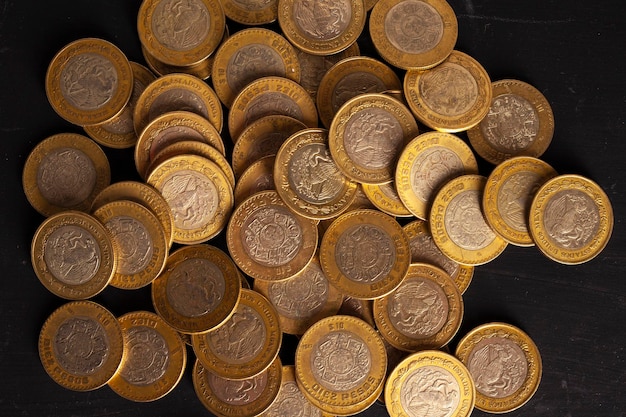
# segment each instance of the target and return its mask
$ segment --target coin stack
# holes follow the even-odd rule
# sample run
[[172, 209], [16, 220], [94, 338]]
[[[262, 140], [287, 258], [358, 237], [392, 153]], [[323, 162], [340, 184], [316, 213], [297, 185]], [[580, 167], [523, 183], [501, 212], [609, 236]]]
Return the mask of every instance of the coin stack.
[[[491, 81], [486, 70], [474, 58], [454, 49], [458, 32], [456, 16], [445, 0], [399, 0], [316, 2], [281, 0], [266, 3], [194, 0], [182, 4], [167, 0], [143, 0], [136, 25], [148, 68], [128, 60], [118, 48], [103, 39], [80, 39], [64, 47], [52, 60], [45, 81], [50, 104], [61, 117], [84, 128], [89, 137], [71, 133], [56, 134], [39, 143], [25, 162], [23, 184], [27, 199], [46, 219], [33, 236], [32, 263], [39, 280], [54, 294], [71, 301], [54, 312], [42, 327], [39, 344], [42, 365], [56, 382], [72, 390], [91, 390], [108, 383], [115, 392], [133, 401], [154, 401], [171, 391], [181, 378], [187, 359], [184, 339], [194, 352], [193, 384], [201, 404], [218, 417], [296, 415], [289, 403], [314, 416], [356, 415], [380, 399], [391, 416], [424, 414], [424, 410], [439, 410], [455, 416], [468, 416], [474, 407], [499, 414], [527, 403], [538, 387], [542, 371], [539, 351], [526, 333], [506, 323], [486, 323], [462, 337], [453, 356], [448, 345], [456, 336], [464, 315], [463, 294], [470, 284], [476, 267], [499, 257], [508, 244], [536, 247], [549, 258], [569, 265], [589, 261], [603, 249], [612, 233], [613, 215], [607, 195], [591, 180], [577, 175], [560, 175], [540, 158], [552, 139], [554, 123], [549, 103], [537, 89], [519, 80]], [[132, 312], [118, 318], [90, 299], [110, 285], [130, 291], [150, 286], [154, 312]], [[145, 182], [127, 181], [110, 184], [110, 165], [97, 143], [111, 148], [134, 148], [135, 169]], [[279, 355], [284, 333], [300, 337], [296, 351]], [[488, 176], [480, 176], [475, 153], [496, 166]], [[373, 45], [378, 56], [360, 56], [358, 37]], [[223, 233], [226, 244], [208, 242]], [[226, 21], [241, 29], [230, 35]], [[295, 366], [281, 363], [290, 353]]]

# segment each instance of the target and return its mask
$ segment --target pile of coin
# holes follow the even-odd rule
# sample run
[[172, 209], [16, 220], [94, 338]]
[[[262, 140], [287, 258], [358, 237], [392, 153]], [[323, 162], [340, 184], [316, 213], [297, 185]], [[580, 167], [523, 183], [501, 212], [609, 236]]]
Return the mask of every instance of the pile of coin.
[[[196, 356], [192, 380], [201, 403], [217, 416], [353, 415], [380, 400], [391, 416], [419, 415], [437, 410], [456, 416], [468, 416], [474, 407], [490, 412], [506, 412], [525, 404], [537, 390], [541, 375], [541, 355], [528, 335], [506, 323], [486, 323], [462, 337], [453, 356], [448, 347], [460, 328], [464, 311], [463, 297], [476, 267], [495, 259], [508, 245], [537, 246], [547, 257], [569, 265], [591, 260], [604, 248], [611, 234], [613, 219], [609, 198], [592, 180], [576, 175], [560, 175], [540, 158], [552, 139], [554, 124], [549, 102], [533, 87], [516, 79], [493, 82], [474, 58], [454, 49], [458, 32], [455, 14], [445, 0], [344, 0], [336, 2], [280, 1], [264, 3], [205, 0], [144, 0], [139, 10], [138, 32], [148, 69], [127, 59], [117, 47], [101, 39], [80, 39], [66, 46], [51, 60], [45, 89], [53, 109], [63, 118], [84, 128], [89, 137], [68, 132], [42, 140], [27, 158], [23, 176], [24, 192], [34, 208], [47, 218], [34, 235], [31, 260], [38, 279], [55, 295], [72, 301], [55, 310], [42, 328], [38, 347], [44, 368], [56, 382], [72, 390], [91, 390], [108, 383], [115, 392], [134, 401], [154, 401], [171, 391], [181, 378], [187, 359], [186, 339]], [[140, 311], [115, 318], [106, 308], [88, 300], [109, 286], [130, 290], [150, 286], [155, 313]], [[135, 168], [144, 182], [127, 181], [110, 184], [110, 165], [97, 143], [112, 148], [134, 147]], [[282, 366], [279, 354], [284, 333], [300, 336], [292, 366]], [[361, 57], [357, 41], [368, 22], [370, 40], [381, 57]], [[488, 176], [479, 175], [475, 153], [496, 166]], [[226, 21], [255, 26], [229, 33]], [[206, 243], [224, 233], [225, 248]], [[467, 131], [469, 142], [454, 134]]]

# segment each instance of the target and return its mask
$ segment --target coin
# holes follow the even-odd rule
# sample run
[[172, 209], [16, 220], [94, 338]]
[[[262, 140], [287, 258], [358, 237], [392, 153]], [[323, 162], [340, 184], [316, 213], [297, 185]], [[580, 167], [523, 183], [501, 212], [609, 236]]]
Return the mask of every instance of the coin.
[[182, 378], [187, 359], [187, 353], [185, 345], [178, 333], [170, 327], [158, 316], [152, 312], [138, 311], [125, 314], [118, 319], [124, 336], [124, 349], [127, 354], [118, 371], [108, 383], [109, 387], [119, 395], [132, 401], [143, 402], [153, 401], [163, 397], [174, 389]]
[[470, 415], [474, 407], [476, 394], [474, 383], [470, 374], [464, 364], [453, 356], [443, 352], [431, 350], [425, 350], [410, 355], [399, 363], [391, 373], [387, 380], [385, 388], [385, 404], [391, 417], [397, 417], [411, 415], [420, 415], [420, 410], [427, 410], [434, 415], [441, 415], [459, 417], [466, 417]]
[[613, 211], [609, 198], [599, 185], [587, 178], [577, 175], [561, 175], [548, 180], [537, 192], [530, 206], [530, 220], [529, 229], [532, 237], [539, 250], [550, 259], [566, 264], [578, 264], [586, 262], [598, 255], [609, 241], [612, 232], [614, 221]]
[[260, 28], [247, 28], [236, 33], [222, 43], [215, 55], [215, 61], [212, 72], [213, 85], [218, 96], [224, 105], [230, 108], [236, 95], [240, 93], [244, 87], [257, 79], [268, 76], [277, 76], [287, 78], [296, 82], [300, 81], [300, 65], [294, 49], [284, 37], [268, 29]]
[[337, 314], [340, 315], [347, 315], [359, 318], [369, 324], [373, 328], [375, 328], [375, 323], [373, 315], [373, 301], [369, 300], [361, 299], [349, 296], [344, 296], [342, 304]]
[[504, 323], [488, 323], [473, 329], [459, 341], [455, 354], [468, 368], [476, 387], [476, 408], [491, 413], [502, 413], [511, 411], [520, 407], [532, 397], [538, 388], [542, 372], [542, 364], [540, 354], [535, 344], [529, 336], [517, 327]]
[[388, 295], [374, 300], [374, 317], [377, 328], [385, 340], [398, 349], [410, 352], [429, 349], [437, 349], [447, 344], [456, 334], [460, 326], [463, 317], [464, 307], [461, 294], [454, 282], [446, 272], [434, 266], [427, 264], [411, 264], [407, 275], [398, 288]]
[[332, 223], [322, 238], [320, 249], [320, 261], [322, 268], [332, 285], [338, 288], [343, 294], [358, 298], [371, 299], [381, 297], [391, 292], [400, 285], [408, 270], [410, 262], [410, 249], [408, 240], [401, 227], [391, 216], [372, 210], [355, 210], [341, 215]]
[[342, 106], [333, 119], [329, 129], [329, 146], [333, 160], [345, 175], [354, 180], [363, 183], [380, 184], [389, 182], [394, 178], [395, 166], [398, 157], [407, 142], [418, 134], [417, 124], [410, 111], [398, 101], [386, 95], [375, 93], [360, 95], [349, 100]]
[[224, 323], [232, 314], [234, 309], [239, 302], [241, 287], [236, 267], [228, 255], [218, 248], [206, 244], [181, 247], [169, 256], [164, 271], [153, 281], [151, 290], [153, 304], [156, 312], [173, 328], [184, 333], [206, 332]]
[[148, 183], [156, 188], [163, 196], [167, 202], [172, 212], [174, 220], [174, 242], [188, 244], [201, 243], [215, 236], [226, 226], [233, 206], [233, 198], [232, 189], [225, 175], [215, 163], [197, 155], [179, 155], [171, 158], [154, 168], [147, 179]]
[[509, 79], [492, 82], [493, 95], [488, 113], [480, 123], [467, 132], [471, 145], [481, 157], [494, 164], [500, 163], [514, 156], [523, 156], [540, 157], [548, 147], [551, 142], [554, 131], [554, 118], [550, 104], [540, 91], [531, 85], [521, 81]]
[[[390, 375], [393, 370], [406, 356], [408, 356], [407, 352], [398, 349], [393, 346], [383, 337], [382, 339], [384, 344], [387, 356], [387, 364], [386, 379]], [[384, 405], [384, 391], [383, 389], [377, 398], [378, 402]]]
[[413, 215], [406, 207], [399, 197], [396, 189], [395, 182], [391, 182], [384, 184], [362, 184], [363, 191], [374, 206], [383, 212], [392, 216], [401, 217], [411, 217]]
[[301, 271], [309, 264], [315, 253], [318, 241], [317, 224], [314, 220], [308, 219], [291, 212], [279, 196], [276, 191], [262, 191], [247, 198], [234, 210], [227, 229], [226, 238], [229, 251], [238, 267], [246, 274], [255, 279], [274, 281], [286, 279]]
[[74, 301], [65, 304], [54, 311], [43, 324], [39, 337], [38, 344], [39, 355], [44, 368], [50, 377], [57, 383], [65, 388], [76, 391], [89, 391], [102, 387], [113, 377], [124, 358], [123, 339], [122, 331], [119, 323], [113, 314], [99, 304], [89, 301]]
[[353, 56], [340, 61], [330, 68], [320, 80], [316, 101], [320, 116], [323, 125], [329, 127], [334, 116], [345, 102], [358, 95], [368, 93], [381, 93], [386, 90], [401, 89], [402, 83], [394, 71], [383, 63], [375, 59], [363, 56]]
[[278, 7], [278, 0], [254, 1], [256, 0], [219, 0], [222, 6], [226, 17], [238, 23], [246, 25], [261, 25], [271, 23], [277, 19]]
[[273, 363], [278, 354], [282, 341], [282, 335], [279, 325], [279, 318], [275, 308], [263, 295], [252, 290], [242, 289], [240, 301], [231, 317], [219, 327], [206, 333], [192, 335], [192, 343], [194, 352], [201, 363], [206, 369], [223, 378], [239, 380], [255, 376], [264, 371]]
[[372, 42], [377, 51], [386, 61], [395, 66], [406, 70], [413, 69], [428, 69], [444, 61], [450, 54], [455, 46], [458, 35], [458, 24], [454, 11], [445, 0], [378, 0], [372, 10], [369, 23], [369, 31]]
[[31, 260], [34, 271], [41, 283], [52, 293], [62, 298], [74, 300], [91, 298], [102, 291], [110, 282], [117, 267], [117, 259], [111, 238], [106, 228], [93, 217], [81, 212], [73, 211], [64, 211], [49, 217], [39, 226], [33, 238], [31, 246]]
[[251, 164], [243, 173], [240, 177], [235, 187], [234, 194], [235, 207], [239, 206], [245, 199], [258, 192], [268, 190], [275, 190], [273, 175], [274, 164], [275, 160], [275, 156], [266, 156]]
[[47, 97], [52, 107], [57, 114], [69, 122], [81, 126], [99, 124], [109, 120], [121, 112], [129, 100], [133, 87], [133, 75], [130, 63], [122, 51], [110, 42], [95, 38], [83, 38], [70, 43], [61, 49], [50, 62], [46, 75], [45, 88]]
[[488, 114], [492, 95], [491, 81], [485, 69], [473, 58], [461, 52], [455, 50], [440, 64], [426, 71], [408, 70], [405, 75], [404, 82], [404, 90], [406, 99], [411, 110], [422, 123], [435, 130], [452, 133], [467, 130], [479, 123]]
[[435, 197], [430, 214], [430, 224], [433, 240], [442, 253], [458, 263], [468, 265], [480, 265], [495, 259], [507, 247], [507, 242], [498, 236], [486, 222], [482, 208], [482, 197], [486, 182], [486, 178], [479, 175], [470, 174], [457, 177], [445, 184]]
[[[146, 48], [142, 44], [142, 54], [147, 64], [154, 73], [161, 77], [169, 74], [178, 73], [184, 73], [195, 76], [200, 79], [205, 80], [210, 77], [214, 61], [214, 56], [212, 55], [195, 64], [188, 66], [179, 66], [169, 65], [159, 61], [159, 60], [150, 54]], [[226, 30], [224, 36], [227, 36]]]
[[151, 283], [163, 270], [167, 258], [168, 244], [163, 228], [158, 218], [147, 209], [138, 203], [126, 200], [120, 200], [108, 203], [94, 211], [93, 216], [103, 223], [111, 235], [116, 253], [117, 261], [115, 272], [110, 283], [114, 287], [124, 289], [138, 289]]
[[357, 40], [365, 25], [366, 11], [362, 0], [342, 0], [330, 2], [310, 2], [302, 0], [281, 2], [278, 12], [278, 22], [282, 31], [287, 39], [298, 48], [310, 54], [319, 55], [326, 55], [339, 52], [347, 48]]
[[154, 81], [155, 77], [146, 67], [134, 62], [130, 62], [133, 76], [133, 86], [131, 95], [127, 104], [121, 112], [110, 120], [101, 124], [84, 126], [85, 132], [94, 140], [100, 144], [112, 148], [121, 149], [134, 146], [137, 140], [137, 136], [134, 130], [133, 120], [132, 120], [134, 108], [139, 96], [150, 82]]
[[444, 184], [453, 178], [465, 174], [478, 174], [477, 162], [469, 146], [457, 136], [448, 133], [436, 132], [427, 132], [416, 137], [406, 146], [400, 155], [395, 173], [395, 178], [399, 197], [410, 212], [420, 219], [427, 219], [430, 211], [430, 207], [437, 192]]
[[66, 210], [87, 211], [96, 195], [103, 189], [109, 185], [111, 176], [109, 162], [104, 152], [95, 142], [85, 136], [73, 133], [61, 133], [50, 136], [35, 146], [27, 158], [24, 167], [22, 178], [23, 189], [30, 205], [45, 217]]
[[535, 193], [546, 181], [557, 175], [556, 171], [544, 161], [531, 157], [520, 156], [508, 159], [496, 166], [488, 177], [483, 196], [483, 208], [486, 221], [495, 232], [509, 243], [519, 246], [532, 246], [534, 243], [528, 229], [529, 213], [530, 204]]
[[268, 409], [258, 417], [323, 417], [322, 411], [311, 403], [302, 393], [296, 381], [295, 373], [295, 369], [293, 365], [284, 365], [282, 368], [282, 375], [280, 389], [277, 398]]

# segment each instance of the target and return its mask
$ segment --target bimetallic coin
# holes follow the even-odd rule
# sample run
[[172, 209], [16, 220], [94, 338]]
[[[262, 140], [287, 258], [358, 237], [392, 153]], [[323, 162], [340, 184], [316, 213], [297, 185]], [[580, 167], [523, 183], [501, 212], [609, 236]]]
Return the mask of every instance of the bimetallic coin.
[[278, 0], [219, 0], [222, 6], [226, 17], [238, 23], [246, 25], [259, 25], [271, 23], [277, 19], [278, 9]]
[[486, 221], [494, 231], [509, 243], [519, 246], [533, 246], [534, 243], [528, 229], [529, 213], [530, 205], [535, 194], [541, 185], [558, 174], [548, 163], [533, 157], [520, 156], [508, 159], [496, 166], [487, 179], [482, 203]]
[[407, 275], [398, 288], [386, 296], [374, 300], [374, 317], [377, 328], [385, 340], [398, 349], [410, 352], [428, 349], [437, 349], [447, 344], [456, 334], [461, 324], [464, 311], [464, 306], [461, 294], [454, 282], [445, 271], [429, 264], [411, 264]]
[[45, 287], [54, 294], [65, 299], [75, 300], [91, 298], [102, 291], [110, 282], [117, 267], [117, 259], [113, 242], [106, 228], [96, 219], [84, 213], [75, 211], [64, 211], [48, 218], [41, 224], [35, 233], [31, 247], [31, 260], [33, 268], [38, 278]]
[[586, 262], [598, 255], [609, 241], [613, 229], [614, 219], [612, 207], [609, 199], [605, 192], [594, 181], [578, 175], [561, 175], [548, 180], [537, 192], [530, 206], [530, 222], [529, 227], [532, 238], [540, 251], [551, 259], [564, 264], [578, 264]]
[[440, 64], [426, 71], [408, 70], [405, 75], [404, 82], [404, 92], [410, 109], [420, 121], [429, 127], [438, 131], [454, 133], [467, 130], [478, 124], [487, 114], [491, 103], [492, 91], [491, 82], [487, 72], [475, 59], [461, 52], [455, 50]]
[[275, 160], [275, 156], [266, 156], [251, 164], [241, 175], [235, 186], [234, 195], [235, 207], [239, 206], [245, 199], [258, 192], [269, 190], [275, 190], [273, 175], [274, 164]]
[[[170, 74], [177, 73], [185, 73], [196, 77], [203, 80], [208, 79], [211, 75], [214, 60], [214, 56], [212, 55], [195, 64], [188, 66], [179, 66], [169, 65], [161, 62], [150, 54], [142, 44], [142, 54], [149, 68], [160, 77]], [[227, 37], [226, 30], [223, 37]]]
[[109, 185], [111, 176], [109, 162], [104, 152], [94, 141], [82, 135], [71, 133], [63, 133], [50, 136], [38, 144], [31, 152], [25, 162], [22, 179], [23, 188], [30, 205], [45, 217], [66, 210], [88, 211], [93, 200], [99, 192]]
[[381, 184], [362, 184], [362, 187], [365, 194], [375, 207], [387, 214], [398, 217], [411, 217], [413, 215], [399, 198], [394, 181], [389, 183]]
[[482, 208], [483, 193], [486, 182], [486, 177], [471, 174], [457, 177], [445, 184], [435, 197], [430, 214], [430, 224], [433, 240], [439, 249], [447, 256], [458, 263], [468, 265], [479, 265], [484, 264], [496, 258], [507, 247], [507, 242], [497, 235], [485, 220]]
[[385, 404], [391, 417], [420, 416], [427, 410], [432, 415], [451, 417], [468, 417], [474, 408], [476, 393], [475, 386], [469, 371], [463, 363], [451, 355], [440, 351], [426, 350], [410, 355], [399, 363], [391, 373], [387, 380], [385, 388]]
[[130, 63], [122, 51], [108, 41], [95, 38], [83, 38], [75, 41], [62, 48], [54, 57], [50, 63], [46, 75], [45, 89], [47, 97], [52, 107], [59, 116], [72, 123], [81, 126], [98, 124], [110, 120], [122, 111], [131, 97], [133, 86], [133, 74]]
[[537, 347], [527, 334], [516, 327], [505, 323], [488, 323], [473, 329], [459, 341], [455, 354], [468, 368], [476, 387], [476, 408], [486, 412], [495, 413], [504, 413], [517, 409], [527, 402], [538, 389], [542, 373], [542, 361]]
[[114, 376], [125, 356], [123, 336], [120, 324], [113, 314], [99, 304], [89, 301], [74, 301], [63, 305], [54, 311], [43, 324], [39, 337], [38, 345], [39, 355], [44, 368], [51, 378], [57, 383], [65, 388], [76, 391], [90, 391], [103, 386]]
[[125, 314], [118, 319], [121, 327], [124, 339], [125, 358], [116, 374], [108, 383], [109, 387], [119, 395], [132, 401], [143, 402], [153, 401], [163, 397], [174, 389], [182, 377], [187, 361], [187, 353], [185, 344], [177, 332], [169, 326], [156, 314], [145, 311], [140, 311]]
[[449, 133], [435, 132], [427, 132], [416, 137], [405, 147], [399, 157], [395, 173], [395, 179], [399, 197], [410, 212], [420, 219], [427, 219], [429, 214], [431, 205], [438, 190], [447, 182], [455, 177], [466, 174], [478, 174], [478, 167], [477, 162], [469, 146], [458, 137]]
[[[393, 346], [383, 337], [382, 340], [383, 340], [387, 356], [387, 369], [386, 376], [388, 377], [395, 368], [408, 354], [408, 353], [402, 350], [398, 349]], [[378, 402], [384, 405], [384, 390], [382, 390], [377, 399]]]
[[369, 32], [375, 48], [386, 61], [395, 66], [404, 69], [428, 69], [444, 61], [454, 49], [458, 35], [458, 24], [454, 11], [445, 0], [378, 0], [372, 10], [369, 23]]
[[323, 412], [309, 401], [302, 393], [296, 381], [295, 373], [295, 369], [293, 365], [282, 366], [282, 376], [280, 388], [277, 398], [268, 409], [258, 417], [323, 417]]
[[277, 356], [282, 342], [282, 334], [279, 324], [278, 313], [272, 304], [261, 294], [252, 290], [242, 289], [240, 301], [231, 317], [220, 326], [206, 333], [192, 335], [192, 343], [194, 352], [202, 365], [211, 372], [223, 378], [239, 380], [256, 376], [270, 367]]
[[347, 315], [359, 318], [369, 324], [373, 328], [375, 328], [375, 323], [373, 315], [373, 301], [369, 300], [361, 299], [349, 296], [344, 296], [342, 304], [337, 314], [340, 315]]
[[554, 131], [554, 118], [550, 104], [540, 91], [528, 84], [517, 80], [506, 79], [492, 82], [493, 97], [491, 101], [489, 111], [482, 121], [467, 132], [471, 144], [478, 154], [491, 163], [498, 164], [514, 156], [523, 156], [540, 157], [548, 147], [551, 142]]

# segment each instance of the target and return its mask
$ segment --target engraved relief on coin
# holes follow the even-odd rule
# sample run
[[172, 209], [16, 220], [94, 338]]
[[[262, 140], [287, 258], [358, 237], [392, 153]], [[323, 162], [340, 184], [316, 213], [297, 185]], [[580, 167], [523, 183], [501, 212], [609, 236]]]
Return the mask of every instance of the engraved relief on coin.
[[510, 153], [518, 152], [530, 146], [534, 141], [539, 131], [539, 117], [535, 109], [530, 102], [523, 97], [515, 94], [503, 94], [494, 98], [487, 115], [481, 123], [481, 130], [484, 135], [492, 146], [501, 152]]
[[442, 253], [440, 249], [436, 246], [431, 236], [427, 235], [420, 235], [410, 240], [411, 256], [411, 262], [415, 263], [419, 262], [426, 263], [440, 267], [452, 277], [454, 277], [459, 273], [460, 265], [452, 260]]
[[337, 166], [332, 159], [327, 146], [320, 144], [310, 144], [299, 149], [293, 154], [288, 167], [288, 177], [291, 188], [296, 192], [299, 197], [308, 202], [314, 204], [322, 204], [330, 201], [338, 197], [342, 192], [345, 178]]
[[210, 261], [205, 259], [188, 259], [175, 266], [168, 279], [166, 289], [167, 299], [175, 311], [186, 317], [197, 317], [213, 311], [220, 303], [224, 297], [226, 282], [222, 271]]
[[337, 112], [342, 105], [350, 99], [361, 94], [381, 92], [387, 90], [387, 88], [383, 81], [371, 73], [361, 71], [346, 75], [336, 84], [332, 94], [331, 101], [333, 112]]
[[249, 11], [255, 11], [262, 10], [268, 8], [271, 4], [275, 2], [275, 0], [232, 0], [232, 2], [242, 9]]
[[121, 376], [130, 384], [140, 386], [144, 386], [152, 384], [161, 378], [166, 372], [169, 362], [169, 352], [166, 341], [161, 334], [154, 329], [146, 326], [137, 326], [131, 328], [126, 332], [128, 349], [128, 358], [124, 363], [120, 371]]
[[277, 75], [286, 76], [286, 71], [285, 66], [278, 52], [269, 46], [260, 44], [250, 44], [242, 47], [230, 58], [227, 65], [226, 74], [227, 83], [231, 90], [236, 92], [240, 91], [251, 82], [261, 77]]
[[461, 390], [452, 374], [446, 370], [436, 366], [424, 366], [413, 371], [403, 384], [400, 391], [400, 399], [403, 409], [409, 417], [421, 417], [425, 415], [435, 417], [451, 417], [458, 406], [461, 396]]
[[105, 363], [109, 353], [109, 342], [104, 328], [96, 321], [90, 318], [74, 317], [66, 320], [59, 326], [54, 338], [54, 349], [56, 358], [63, 369], [72, 374], [86, 376], [94, 374]]
[[146, 86], [137, 79], [135, 78], [133, 82], [133, 89], [128, 104], [116, 118], [115, 116], [112, 120], [102, 124], [102, 128], [108, 132], [113, 134], [120, 135], [129, 134], [134, 132], [133, 115], [133, 111], [141, 93], [142, 93]]
[[323, 274], [321, 269], [317, 264], [313, 264], [300, 275], [285, 281], [273, 282], [268, 286], [268, 294], [271, 301], [281, 315], [289, 318], [296, 319], [313, 316], [322, 309], [328, 297], [329, 285]]
[[335, 255], [339, 269], [349, 280], [361, 283], [374, 283], [383, 279], [390, 273], [396, 258], [396, 253], [393, 241], [387, 233], [375, 225], [365, 224], [350, 227], [339, 237], [335, 249]]
[[62, 207], [69, 208], [86, 200], [94, 189], [97, 177], [96, 169], [91, 159], [83, 152], [77, 149], [69, 148], [58, 148], [45, 155], [39, 166], [37, 174], [37, 185], [43, 197], [51, 204]]
[[248, 153], [247, 160], [251, 161], [255, 161], [264, 156], [275, 155], [282, 144], [290, 135], [283, 132], [272, 132], [256, 138]]
[[379, 190], [385, 197], [394, 202], [397, 204], [403, 205], [402, 201], [401, 201], [395, 188], [395, 186], [393, 182], [389, 183], [377, 185]]
[[208, 109], [203, 101], [198, 95], [191, 91], [181, 88], [173, 88], [162, 93], [157, 96], [150, 106], [148, 113], [148, 119], [151, 120], [155, 119], [159, 115], [174, 111], [188, 111], [202, 116], [208, 119], [209, 117]]
[[204, 39], [208, 36], [211, 25], [210, 16], [206, 7], [201, 1], [195, 0], [161, 0], [155, 9], [152, 18], [152, 31], [159, 42], [170, 49], [178, 51], [186, 51], [195, 48], [201, 44]]
[[424, 2], [417, 0], [406, 0], [397, 4], [391, 8], [385, 17], [384, 28], [386, 36], [394, 47], [406, 53], [413, 54], [420, 54], [428, 52], [437, 46], [443, 37], [444, 27], [443, 21], [441, 17], [434, 7]]
[[61, 93], [65, 99], [73, 106], [78, 109], [87, 111], [96, 109], [102, 106], [108, 102], [116, 91], [118, 84], [118, 76], [114, 66], [109, 60], [99, 54], [91, 53], [85, 53], [75, 56], [70, 59], [62, 70], [60, 84]]
[[246, 305], [239, 307], [228, 320], [226, 323], [209, 333], [208, 339], [211, 349], [215, 355], [224, 361], [235, 364], [239, 364], [248, 362], [258, 355], [264, 344], [267, 333], [263, 320], [257, 311]]
[[433, 202], [434, 194], [440, 186], [449, 180], [464, 173], [465, 169], [462, 161], [456, 153], [442, 146], [434, 146], [420, 153], [411, 166], [411, 188], [414, 194], [421, 200], [428, 203]]
[[478, 87], [476, 81], [470, 72], [466, 69], [458, 64], [447, 62], [440, 65], [424, 73], [419, 82], [419, 89], [424, 101], [428, 107], [437, 113], [449, 117], [459, 116], [469, 111], [475, 103], [478, 97]]
[[283, 417], [287, 416], [302, 417], [322, 417], [322, 411], [316, 407], [306, 399], [298, 387], [296, 382], [290, 381], [282, 384], [277, 398], [270, 408], [262, 415], [265, 417]]
[[129, 216], [117, 216], [107, 221], [105, 225], [112, 235], [114, 241], [117, 245], [120, 254], [118, 266], [118, 272], [124, 275], [131, 275], [136, 274], [145, 269], [152, 258], [154, 248], [152, 240], [148, 231], [143, 223]]
[[478, 250], [487, 246], [497, 237], [486, 222], [481, 211], [480, 194], [478, 190], [468, 190], [459, 194], [452, 199], [446, 211], [444, 223], [451, 240], [459, 247], [469, 250]]
[[496, 398], [502, 398], [511, 395], [522, 386], [526, 378], [528, 369], [524, 353], [520, 347], [513, 341], [503, 338], [491, 338], [481, 340], [473, 349], [468, 358], [468, 367], [478, 391], [489, 397]]
[[245, 251], [255, 262], [268, 266], [279, 266], [284, 265], [293, 259], [299, 251], [303, 241], [302, 230], [297, 220], [288, 210], [277, 207], [266, 207], [256, 211], [249, 216], [241, 230], [241, 237]]
[[520, 232], [528, 232], [527, 226], [528, 222], [527, 218], [532, 197], [541, 185], [541, 176], [536, 173], [528, 171], [523, 171], [515, 174], [506, 180], [499, 190], [497, 198], [497, 207], [500, 215], [507, 225]]
[[367, 169], [379, 169], [390, 165], [395, 159], [404, 141], [402, 127], [395, 117], [385, 110], [376, 108], [368, 108], [360, 111], [351, 117], [345, 128], [343, 140], [346, 152], [351, 160], [356, 164]]
[[293, 18], [298, 29], [308, 37], [318, 41], [328, 41], [338, 37], [346, 30], [352, 17], [352, 10], [350, 0], [295, 0], [293, 4]]
[[600, 226], [600, 215], [597, 207], [589, 196], [578, 190], [564, 190], [555, 194], [548, 202], [545, 209], [543, 222], [549, 237], [560, 247], [574, 250], [579, 249], [587, 245], [592, 238], [596, 235]]
[[72, 285], [80, 285], [92, 279], [98, 271], [101, 256], [100, 249], [93, 235], [84, 229], [80, 227], [72, 225], [66, 225], [55, 230], [48, 238], [45, 243], [44, 250], [44, 260], [46, 265], [54, 277], [65, 284]]
[[253, 99], [248, 106], [245, 116], [245, 126], [249, 125], [254, 121], [266, 116], [275, 115], [284, 115], [289, 116], [298, 120], [302, 120], [303, 118], [302, 112], [299, 106], [290, 98], [284, 94], [276, 92], [269, 92], [261, 94]]
[[218, 192], [217, 188], [213, 182], [205, 176], [195, 171], [189, 170], [181, 170], [171, 175], [165, 180], [161, 191], [163, 196], [168, 203], [173, 214], [175, 226], [180, 229], [195, 229], [201, 227], [214, 217], [218, 206]]
[[402, 334], [411, 338], [427, 338], [436, 334], [444, 325], [448, 317], [448, 303], [445, 293], [438, 285], [430, 281], [422, 279], [411, 279], [400, 286], [390, 297], [388, 305], [388, 313], [393, 326]]
[[260, 397], [268, 383], [268, 372], [263, 372], [251, 378], [247, 378], [242, 380], [231, 380], [223, 378], [209, 372], [208, 375], [208, 383], [214, 395], [223, 402], [235, 406], [242, 406], [251, 403]]
[[368, 347], [360, 337], [348, 331], [334, 331], [322, 337], [312, 350], [311, 359], [311, 370], [314, 377], [321, 385], [331, 391], [345, 392], [355, 388], [367, 377], [372, 365], [371, 353]]
[[166, 147], [171, 144], [182, 141], [187, 141], [191, 140], [194, 141], [205, 142], [206, 140], [201, 133], [191, 127], [183, 126], [172, 126], [162, 130], [150, 141], [145, 141], [145, 146], [148, 148], [145, 153], [148, 153], [151, 161], [153, 161], [159, 153]]

